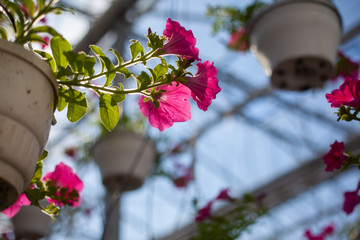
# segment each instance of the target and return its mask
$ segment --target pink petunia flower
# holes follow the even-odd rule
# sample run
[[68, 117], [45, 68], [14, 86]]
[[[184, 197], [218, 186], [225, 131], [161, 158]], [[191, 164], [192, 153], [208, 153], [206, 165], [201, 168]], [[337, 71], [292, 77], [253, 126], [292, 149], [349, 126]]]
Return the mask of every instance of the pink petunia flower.
[[72, 168], [68, 166], [61, 162], [61, 163], [56, 166], [54, 171], [48, 173], [44, 176], [42, 180], [45, 181], [50, 188], [54, 187], [56, 188], [55, 197], [53, 198], [49, 198], [48, 201], [50, 204], [53, 203], [61, 207], [65, 205], [68, 205], [76, 207], [80, 205], [80, 193], [85, 185], [72, 170]]
[[240, 27], [238, 30], [232, 33], [228, 42], [227, 41], [227, 45], [228, 47], [237, 51], [241, 51], [244, 52], [248, 50], [249, 46], [248, 39], [248, 34], [246, 28], [244, 28]]
[[194, 77], [186, 77], [187, 81], [186, 86], [190, 89], [192, 93], [192, 97], [198, 106], [201, 110], [206, 111], [210, 105], [213, 99], [215, 99], [217, 94], [221, 91], [221, 88], [218, 86], [217, 71], [213, 64], [208, 61], [197, 64], [197, 72]]
[[335, 169], [340, 169], [343, 163], [347, 158], [348, 157], [344, 155], [344, 143], [335, 141], [334, 143], [329, 146], [331, 147], [329, 151], [329, 152], [324, 155], [322, 159], [326, 165], [326, 167], [325, 171], [331, 171]]
[[344, 78], [348, 77], [353, 78], [358, 78], [359, 76], [360, 63], [356, 62], [345, 56], [343, 52], [339, 51], [338, 53], [338, 57], [336, 67], [334, 77], [333, 75], [332, 80], [336, 80], [340, 78]]
[[31, 204], [31, 203], [28, 199], [24, 193], [20, 194], [17, 200], [13, 205], [6, 209], [1, 212], [3, 213], [10, 218], [11, 218], [17, 214], [21, 208], [23, 206], [27, 206]]
[[316, 236], [312, 234], [310, 230], [306, 230], [304, 234], [307, 239], [308, 240], [325, 240], [327, 236], [328, 236], [334, 233], [335, 229], [334, 225], [332, 224], [330, 224], [323, 229], [321, 234]]
[[229, 192], [229, 188], [224, 188], [226, 189], [221, 190], [217, 197], [216, 196], [215, 200], [223, 200], [232, 201], [233, 199], [234, 198], [230, 197]]
[[357, 204], [358, 205], [360, 202], [360, 197], [358, 193], [360, 189], [360, 180], [357, 187], [357, 188], [355, 191], [347, 192], [344, 193], [344, 200], [343, 207], [343, 211], [349, 215], [350, 214], [353, 212]]
[[360, 109], [360, 80], [354, 78], [346, 77], [344, 83], [339, 87], [341, 88], [333, 90], [330, 94], [326, 94], [326, 98], [329, 103], [331, 103], [331, 107], [336, 108], [340, 107], [342, 105], [348, 106], [353, 108]]
[[166, 24], [166, 28], [163, 32], [163, 35], [169, 38], [162, 48], [158, 50], [161, 55], [177, 55], [188, 58], [188, 59], [192, 58], [200, 62], [199, 53], [199, 49], [195, 47], [196, 39], [193, 35], [192, 31], [186, 29], [180, 25], [180, 23], [169, 18]]
[[211, 214], [211, 209], [213, 202], [214, 201], [209, 201], [211, 202], [208, 202], [206, 206], [198, 210], [197, 214], [195, 218], [195, 221], [199, 222], [212, 217]]
[[159, 105], [157, 107], [153, 100], [144, 101], [146, 97], [142, 95], [139, 100], [138, 103], [140, 110], [144, 116], [148, 118], [150, 125], [162, 131], [172, 126], [176, 122], [183, 122], [187, 121], [191, 119], [190, 104], [188, 100], [190, 96], [190, 90], [186, 87], [182, 85], [176, 86], [176, 82], [171, 85], [164, 85], [156, 88], [156, 91], [160, 91], [162, 90], [165, 92], [157, 92], [155, 101], [158, 101]]

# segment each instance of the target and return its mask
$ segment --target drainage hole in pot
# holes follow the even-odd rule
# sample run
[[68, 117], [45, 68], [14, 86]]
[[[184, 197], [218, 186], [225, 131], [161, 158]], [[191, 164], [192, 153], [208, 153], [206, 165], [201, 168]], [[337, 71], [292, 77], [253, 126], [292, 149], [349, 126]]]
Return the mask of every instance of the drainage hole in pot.
[[31, 93], [31, 90], [28, 90], [26, 91], [28, 95], [29, 94]]
[[311, 86], [309, 85], [305, 85], [301, 86], [299, 90], [301, 91], [305, 91], [311, 88]]
[[326, 66], [326, 62], [324, 61], [320, 61], [319, 64], [320, 69], [321, 68], [325, 68]]
[[304, 62], [305, 61], [301, 58], [299, 58], [295, 61], [295, 65], [302, 65]]
[[324, 82], [329, 79], [329, 76], [325, 74], [321, 74], [323, 75], [320, 75], [320, 79], [323, 83]]
[[276, 71], [276, 74], [279, 76], [284, 76], [285, 75], [285, 71], [280, 69]]

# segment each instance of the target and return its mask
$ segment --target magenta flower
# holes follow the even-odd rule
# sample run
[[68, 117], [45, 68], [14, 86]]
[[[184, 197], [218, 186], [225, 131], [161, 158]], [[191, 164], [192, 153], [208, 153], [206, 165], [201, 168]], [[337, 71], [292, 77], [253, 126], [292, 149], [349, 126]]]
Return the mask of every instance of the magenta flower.
[[[162, 131], [172, 126], [176, 122], [184, 122], [191, 119], [190, 104], [188, 100], [190, 96], [190, 90], [186, 87], [182, 85], [176, 86], [176, 82], [171, 85], [164, 85], [156, 88], [156, 91], [164, 90], [164, 92], [159, 92], [154, 94], [156, 99], [145, 101], [145, 96], [141, 96], [138, 102], [139, 107], [142, 114], [148, 118], [150, 125]], [[153, 101], [158, 101], [159, 105], [157, 107]]]
[[311, 232], [310, 230], [306, 230], [304, 234], [307, 239], [308, 240], [325, 240], [325, 238], [329, 235], [333, 234], [335, 229], [333, 224], [329, 224], [331, 225], [326, 226], [323, 230], [321, 234], [319, 235], [314, 236]]
[[360, 197], [358, 194], [358, 193], [360, 189], [360, 182], [359, 180], [358, 186], [356, 190], [351, 192], [345, 192], [344, 195], [343, 211], [347, 213], [347, 214], [351, 214], [354, 210], [357, 204], [358, 205], [360, 202]]
[[227, 44], [228, 47], [237, 51], [241, 51], [243, 52], [247, 51], [249, 47], [248, 40], [248, 34], [246, 29], [241, 27], [238, 30], [232, 33], [229, 40]]
[[177, 55], [188, 58], [188, 59], [193, 58], [198, 61], [200, 61], [199, 54], [199, 49], [195, 47], [196, 39], [193, 35], [192, 30], [187, 30], [183, 27], [177, 22], [169, 18], [166, 24], [166, 28], [163, 32], [163, 35], [169, 38], [162, 48], [158, 50], [161, 55]]
[[336, 80], [339, 78], [344, 78], [348, 77], [353, 78], [358, 78], [359, 76], [360, 63], [356, 62], [345, 56], [343, 52], [339, 51], [338, 54], [338, 58], [337, 62], [334, 77], [333, 75], [332, 80]]
[[331, 103], [331, 107], [336, 108], [340, 107], [342, 105], [348, 106], [353, 108], [360, 109], [360, 80], [354, 78], [346, 77], [344, 82], [340, 87], [339, 89], [336, 89], [331, 92], [331, 94], [326, 94], [326, 98], [329, 103]]
[[228, 193], [229, 193], [229, 188], [228, 188], [221, 190], [221, 191], [218, 195], [215, 200], [223, 200], [232, 201], [233, 199], [234, 198], [230, 197]]
[[1, 212], [10, 218], [11, 218], [17, 214], [21, 208], [23, 206], [27, 206], [31, 204], [31, 203], [28, 199], [24, 193], [20, 194], [17, 200], [13, 205], [6, 209]]
[[198, 106], [201, 110], [206, 111], [210, 105], [213, 99], [215, 99], [217, 94], [222, 90], [218, 85], [217, 72], [216, 68], [209, 61], [205, 61], [207, 62], [197, 64], [197, 72], [194, 77], [186, 77], [187, 81], [186, 86], [190, 89], [192, 93], [192, 97]]
[[195, 221], [199, 222], [204, 220], [208, 218], [211, 218], [211, 209], [213, 202], [214, 201], [209, 201], [211, 202], [208, 202], [206, 206], [198, 210], [197, 214], [195, 218]]
[[65, 205], [68, 205], [76, 207], [80, 205], [80, 193], [85, 185], [72, 170], [72, 168], [68, 166], [61, 162], [61, 163], [56, 166], [54, 171], [48, 173], [44, 176], [42, 180], [45, 181], [49, 189], [55, 188], [56, 190], [54, 197], [48, 199], [49, 204], [53, 203], [61, 207]]
[[326, 167], [325, 171], [331, 171], [335, 169], [340, 169], [345, 159], [346, 161], [347, 157], [347, 156], [344, 155], [344, 143], [335, 141], [334, 143], [329, 146], [331, 147], [329, 151], [329, 152], [324, 155], [322, 159], [326, 165]]

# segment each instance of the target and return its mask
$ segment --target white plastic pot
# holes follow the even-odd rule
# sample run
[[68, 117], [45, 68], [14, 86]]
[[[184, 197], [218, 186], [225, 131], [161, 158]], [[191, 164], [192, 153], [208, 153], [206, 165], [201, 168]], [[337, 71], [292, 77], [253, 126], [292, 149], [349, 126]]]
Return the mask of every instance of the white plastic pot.
[[114, 130], [98, 140], [93, 147], [92, 152], [95, 161], [99, 166], [103, 179], [103, 183], [110, 192], [120, 188], [124, 191], [133, 190], [140, 187], [147, 176], [148, 176], [151, 165], [155, 162], [156, 153], [155, 144], [151, 139], [142, 137], [144, 136], [132, 132], [120, 131]]
[[266, 73], [270, 76], [272, 85], [278, 88], [290, 90], [304, 90], [319, 87], [333, 75], [337, 49], [340, 42], [342, 31], [342, 24], [340, 15], [335, 6], [328, 0], [279, 0], [263, 9], [252, 20], [249, 27], [249, 31], [250, 48], [264, 68]]
[[31, 206], [26, 206], [21, 208], [21, 209], [12, 219], [14, 227], [14, 232], [17, 240], [18, 239], [36, 240], [48, 236], [51, 232], [51, 228], [52, 222], [50, 217], [45, 214], [37, 207], [29, 205]]
[[34, 172], [37, 160], [41, 154], [47, 141], [53, 117], [54, 106], [57, 99], [57, 82], [49, 66], [37, 56], [24, 48], [20, 45], [0, 39], [0, 146], [0, 210], [4, 210], [11, 205], [17, 200], [19, 194], [24, 191], [30, 182]]

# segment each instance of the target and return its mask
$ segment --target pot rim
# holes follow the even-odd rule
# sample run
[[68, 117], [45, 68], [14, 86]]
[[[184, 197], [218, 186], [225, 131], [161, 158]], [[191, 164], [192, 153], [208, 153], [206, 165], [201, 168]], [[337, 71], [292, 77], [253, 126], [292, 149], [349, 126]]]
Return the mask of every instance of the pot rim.
[[300, 3], [312, 3], [322, 5], [329, 8], [334, 11], [334, 13], [338, 16], [339, 24], [342, 32], [343, 27], [342, 20], [341, 16], [336, 6], [329, 0], [278, 0], [271, 4], [264, 7], [259, 10], [259, 12], [254, 15], [247, 25], [248, 30], [248, 34], [250, 35], [256, 24], [263, 16], [277, 8], [282, 7], [289, 4]]
[[45, 75], [51, 84], [54, 92], [54, 107], [53, 111], [55, 112], [57, 106], [58, 98], [58, 87], [59, 85], [55, 76], [49, 65], [43, 60], [35, 54], [30, 51], [26, 49], [21, 45], [17, 43], [8, 41], [4, 39], [0, 39], [0, 50], [7, 53], [15, 56], [21, 59], [30, 64], [36, 68]]

